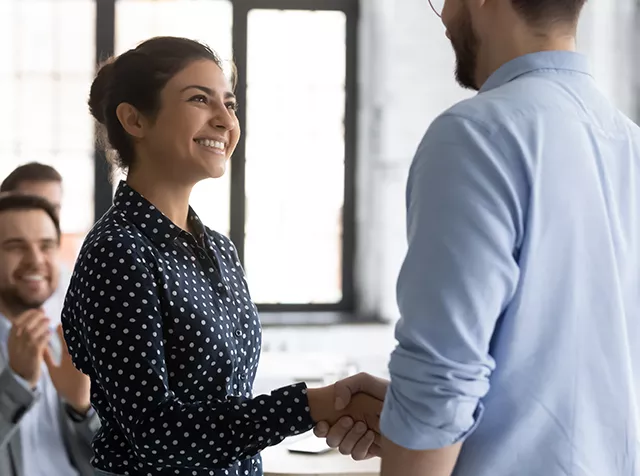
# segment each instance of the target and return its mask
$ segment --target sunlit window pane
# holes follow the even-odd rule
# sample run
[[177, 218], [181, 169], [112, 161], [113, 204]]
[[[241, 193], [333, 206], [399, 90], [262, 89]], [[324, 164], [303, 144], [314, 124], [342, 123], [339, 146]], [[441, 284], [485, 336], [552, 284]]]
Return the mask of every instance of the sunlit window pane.
[[65, 186], [61, 220], [63, 235], [64, 256], [71, 262], [75, 256], [77, 246], [93, 222], [93, 124], [86, 103], [95, 65], [95, 2], [91, 0], [1, 0], [0, 6], [0, 101], [2, 108], [0, 115], [0, 181], [17, 166], [33, 160], [52, 165], [62, 174]]
[[[79, 153], [79, 152], [92, 154], [95, 146], [94, 129], [94, 123], [88, 111], [87, 103], [90, 85], [95, 75], [86, 71], [82, 73], [70, 73], [64, 75], [65, 80], [56, 82], [54, 89], [54, 107], [56, 120], [53, 126], [55, 132], [54, 143], [54, 149], [68, 152]], [[92, 175], [86, 179], [91, 181]]]
[[87, 231], [86, 224], [93, 222], [93, 207], [78, 207], [77, 205], [93, 194], [93, 179], [94, 171], [93, 162], [86, 160], [84, 154], [78, 154], [68, 153], [63, 156], [59, 155], [53, 156], [50, 161], [50, 165], [54, 166], [66, 179], [65, 184], [63, 198], [61, 217], [62, 222], [67, 224], [67, 231], [71, 233], [81, 233]]
[[[153, 0], [118, 0], [116, 4], [116, 54], [120, 54], [147, 39], [156, 36], [180, 36], [201, 41], [216, 51], [225, 62], [232, 59], [231, 47], [232, 39], [232, 6], [229, 0], [165, 0], [161, 2]], [[222, 178], [203, 181], [197, 185], [192, 196], [191, 204], [206, 225], [225, 235], [229, 234], [230, 173], [227, 167], [227, 173]], [[114, 187], [123, 176], [116, 173]]]
[[[33, 158], [32, 160], [37, 160], [37, 156], [53, 150], [56, 118], [54, 106], [54, 88], [57, 82], [53, 75], [20, 73], [16, 80], [17, 95], [20, 99], [15, 110], [15, 119], [17, 123], [17, 134], [15, 138], [18, 152], [21, 156]], [[33, 112], [38, 111], [36, 116]], [[37, 117], [37, 127], [35, 122]]]
[[[15, 151], [17, 140], [16, 108], [19, 106], [16, 100], [16, 82], [14, 76], [11, 74], [0, 73], [0, 103], [3, 107], [0, 111], [0, 154], [8, 158], [12, 164], [13, 160], [11, 154]], [[9, 164], [0, 163], [0, 174]], [[0, 40], [0, 49], [3, 43]], [[6, 175], [0, 175], [1, 178]]]
[[44, 0], [40, 1], [32, 0], [18, 1], [15, 2], [17, 7], [14, 14], [21, 28], [14, 28], [14, 42], [12, 46], [20, 53], [16, 56], [18, 71], [28, 73], [50, 73], [54, 71], [55, 67], [56, 50], [59, 42], [56, 37], [61, 25], [56, 25], [55, 0]]
[[256, 10], [250, 12], [248, 20], [248, 63], [246, 169], [246, 210], [245, 267], [252, 285], [253, 298], [260, 303], [335, 303], [342, 299], [342, 211], [344, 195], [344, 135], [346, 19], [342, 12], [326, 11]]

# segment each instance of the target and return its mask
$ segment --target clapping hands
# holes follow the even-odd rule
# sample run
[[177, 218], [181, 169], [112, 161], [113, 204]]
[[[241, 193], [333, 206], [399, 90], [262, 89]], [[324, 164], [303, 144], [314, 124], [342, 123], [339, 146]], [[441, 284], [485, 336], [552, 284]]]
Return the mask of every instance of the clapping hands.
[[314, 432], [316, 436], [325, 438], [328, 446], [339, 449], [342, 454], [351, 455], [354, 460], [363, 460], [376, 456], [380, 456], [380, 442], [379, 419], [384, 399], [389, 382], [365, 373], [360, 373], [337, 382], [332, 386], [334, 399], [334, 412], [330, 417], [314, 419], [317, 423]]

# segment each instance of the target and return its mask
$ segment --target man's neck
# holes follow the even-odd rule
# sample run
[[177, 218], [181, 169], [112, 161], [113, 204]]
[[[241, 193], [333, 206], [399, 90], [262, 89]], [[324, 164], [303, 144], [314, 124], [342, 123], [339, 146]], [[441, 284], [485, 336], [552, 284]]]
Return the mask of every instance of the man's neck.
[[1, 298], [0, 301], [0, 315], [1, 315], [10, 321], [13, 321], [17, 316], [16, 312], [9, 307]]
[[14, 321], [16, 319], [21, 315], [30, 309], [30, 308], [20, 304], [12, 305], [8, 303], [4, 299], [0, 298], [0, 314], [6, 318], [10, 321]]
[[569, 30], [564, 32], [558, 32], [554, 34], [542, 35], [529, 31], [509, 36], [509, 38], [503, 38], [497, 39], [495, 47], [488, 47], [479, 53], [479, 65], [477, 79], [477, 84], [481, 85], [485, 83], [488, 78], [503, 65], [519, 57], [534, 53], [548, 51], [576, 51], [576, 40], [574, 31]]

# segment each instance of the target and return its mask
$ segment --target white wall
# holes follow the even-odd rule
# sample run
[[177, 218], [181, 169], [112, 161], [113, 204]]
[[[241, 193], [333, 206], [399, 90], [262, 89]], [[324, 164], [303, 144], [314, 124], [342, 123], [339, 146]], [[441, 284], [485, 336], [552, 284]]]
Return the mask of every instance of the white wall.
[[453, 79], [454, 58], [442, 25], [425, 0], [366, 0], [361, 3], [360, 71], [358, 173], [358, 216], [357, 280], [362, 310], [393, 321], [397, 316], [395, 297], [395, 282], [406, 248], [405, 240], [404, 191], [408, 168], [416, 148], [429, 123], [443, 110], [455, 102], [469, 95], [456, 85]]
[[592, 71], [596, 79], [609, 98], [627, 114], [633, 116], [635, 99], [634, 84], [634, 71], [637, 55], [634, 40], [634, 33], [636, 26], [635, 0], [596, 0], [587, 2], [578, 31], [578, 49], [589, 56], [592, 66]]
[[[398, 315], [395, 300], [395, 282], [406, 248], [404, 230], [404, 189], [408, 168], [416, 147], [430, 122], [442, 111], [470, 94], [457, 86], [453, 77], [454, 57], [440, 21], [430, 9], [427, 0], [362, 0], [361, 7], [358, 185], [356, 281], [362, 310], [393, 321]], [[592, 57], [595, 76], [611, 99], [630, 114], [632, 108], [631, 68], [634, 63], [629, 40], [633, 25], [633, 0], [593, 0], [588, 3], [579, 32], [579, 49]]]

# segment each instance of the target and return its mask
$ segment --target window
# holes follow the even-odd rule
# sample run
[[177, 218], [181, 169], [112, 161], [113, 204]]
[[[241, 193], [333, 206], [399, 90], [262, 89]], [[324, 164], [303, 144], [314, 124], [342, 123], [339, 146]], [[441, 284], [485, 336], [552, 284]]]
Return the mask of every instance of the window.
[[86, 104], [89, 88], [94, 75], [95, 53], [95, 5], [93, 0], [1, 0], [0, 5], [0, 56], [4, 59], [0, 64], [0, 102], [3, 106], [3, 112], [0, 116], [0, 178], [4, 178], [17, 166], [30, 161], [37, 161], [51, 165], [62, 174], [65, 184], [61, 216], [63, 256], [68, 265], [72, 265], [82, 239], [93, 223], [93, 181], [85, 179], [94, 175], [93, 166], [94, 141], [93, 124]]
[[345, 113], [346, 17], [343, 11], [319, 11], [254, 9], [248, 13], [247, 72], [246, 177], [245, 268], [252, 286], [253, 298], [260, 303], [308, 304], [313, 303], [339, 303], [342, 299], [342, 210], [344, 203]]

